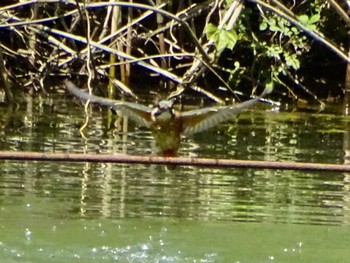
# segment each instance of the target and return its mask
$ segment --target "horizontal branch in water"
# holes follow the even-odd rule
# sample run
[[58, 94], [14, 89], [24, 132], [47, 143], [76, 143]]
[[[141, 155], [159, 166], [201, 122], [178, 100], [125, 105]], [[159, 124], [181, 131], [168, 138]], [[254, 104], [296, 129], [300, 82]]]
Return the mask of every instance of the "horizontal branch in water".
[[99, 154], [55, 153], [22, 152], [21, 152], [0, 151], [0, 160], [34, 161], [50, 161], [73, 162], [90, 162], [113, 163], [122, 163], [129, 164], [134, 163], [141, 164], [176, 165], [195, 166], [229, 168], [242, 168], [265, 169], [295, 170], [324, 171], [350, 172], [350, 165], [317, 163], [287, 162], [262, 161], [242, 160], [218, 159], [203, 158], [175, 157], [141, 156], [135, 156], [123, 154]]

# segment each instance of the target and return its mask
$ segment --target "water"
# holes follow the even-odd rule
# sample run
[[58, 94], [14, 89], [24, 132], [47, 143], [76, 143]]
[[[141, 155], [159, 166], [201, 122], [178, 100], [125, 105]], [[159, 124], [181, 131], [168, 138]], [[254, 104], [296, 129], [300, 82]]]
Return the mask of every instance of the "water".
[[[348, 262], [350, 239], [350, 179], [347, 173], [284, 171], [278, 170], [228, 169], [177, 166], [175, 170], [163, 166], [145, 165], [0, 161], [0, 262]], [[184, 140], [180, 156], [261, 160], [344, 163], [348, 142], [349, 118], [331, 114], [285, 113], [253, 110], [240, 115], [238, 120]], [[0, 150], [50, 152], [91, 153], [113, 153], [120, 152], [138, 155], [153, 155], [153, 142], [149, 131], [129, 124], [127, 133], [121, 128], [107, 128], [106, 112], [94, 107], [89, 110], [90, 120], [84, 132], [85, 138], [80, 135], [79, 127], [86, 121], [82, 106], [59, 94], [51, 98], [28, 98], [17, 108], [1, 107]], [[123, 121], [115, 118], [122, 126]]]

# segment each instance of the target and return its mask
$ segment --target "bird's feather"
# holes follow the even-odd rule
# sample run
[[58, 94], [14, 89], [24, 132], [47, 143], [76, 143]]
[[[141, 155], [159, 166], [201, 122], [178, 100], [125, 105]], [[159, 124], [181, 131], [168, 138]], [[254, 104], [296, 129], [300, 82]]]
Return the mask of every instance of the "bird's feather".
[[108, 99], [96, 96], [83, 91], [70, 81], [66, 80], [64, 83], [68, 90], [74, 95], [81, 99], [90, 101], [91, 103], [95, 103], [112, 108], [116, 111], [121, 113], [137, 123], [142, 126], [150, 128], [151, 114], [152, 109], [147, 107], [143, 105], [138, 104], [124, 101]]
[[228, 106], [217, 106], [194, 110], [183, 112], [181, 116], [182, 120], [182, 131], [184, 135], [187, 135], [203, 131], [213, 127], [223, 122], [227, 121], [231, 119], [242, 111], [247, 109], [253, 105], [257, 102], [269, 92], [268, 90], [264, 90], [264, 92], [259, 96], [255, 98], [249, 100], [242, 103], [235, 104]]

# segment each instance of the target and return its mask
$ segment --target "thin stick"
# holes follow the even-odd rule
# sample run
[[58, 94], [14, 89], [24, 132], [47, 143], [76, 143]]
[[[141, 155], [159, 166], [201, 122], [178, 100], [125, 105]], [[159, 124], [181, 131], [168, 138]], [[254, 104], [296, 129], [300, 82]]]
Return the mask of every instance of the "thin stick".
[[12, 92], [10, 83], [9, 82], [8, 75], [5, 68], [5, 63], [3, 55], [3, 50], [1, 46], [0, 49], [0, 82], [3, 87], [4, 87], [5, 91], [6, 97], [9, 103], [13, 103], [14, 101], [14, 97]]
[[173, 157], [172, 158], [166, 157], [136, 156], [121, 154], [84, 154], [52, 153], [22, 152], [0, 151], [0, 160], [33, 161], [49, 161], [72, 162], [91, 162], [137, 164], [156, 164], [195, 166], [229, 168], [240, 168], [289, 170], [314, 171], [350, 172], [350, 165], [335, 164], [313, 163], [289, 162], [258, 161], [244, 160], [215, 159], [203, 158]]
[[332, 41], [326, 38], [319, 32], [315, 30], [311, 30], [294, 18], [289, 16], [279, 9], [277, 9], [261, 0], [248, 0], [248, 2], [256, 3], [257, 4], [262, 6], [262, 7], [275, 13], [289, 22], [295, 26], [300, 30], [307, 34], [311, 37], [322, 43], [336, 54], [345, 61], [349, 63], [350, 63], [350, 58], [341, 50], [334, 44], [333, 45]]

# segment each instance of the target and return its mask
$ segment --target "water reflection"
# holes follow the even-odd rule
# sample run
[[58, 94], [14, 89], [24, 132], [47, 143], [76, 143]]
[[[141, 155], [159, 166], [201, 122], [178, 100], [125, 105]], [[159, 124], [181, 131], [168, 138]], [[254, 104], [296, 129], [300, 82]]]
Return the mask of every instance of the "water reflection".
[[[3, 204], [11, 197], [20, 197], [25, 199], [29, 196], [42, 198], [41, 202], [47, 205], [45, 212], [62, 217], [95, 218], [165, 217], [174, 218], [187, 218], [199, 220], [221, 220], [234, 221], [300, 223], [333, 225], [344, 224], [349, 224], [349, 198], [347, 190], [348, 186], [344, 180], [344, 176], [336, 173], [311, 173], [297, 174], [292, 171], [258, 171], [235, 169], [219, 169], [179, 167], [174, 171], [167, 171], [162, 166], [126, 165], [98, 164], [75, 164], [61, 163], [54, 166], [48, 163], [16, 162], [3, 162], [1, 168], [2, 180], [0, 184], [1, 197]], [[60, 202], [58, 212], [56, 206], [56, 202]]]
[[[0, 197], [4, 200], [9, 196], [21, 196], [26, 198], [28, 194], [41, 197], [48, 202], [49, 210], [56, 209], [49, 202], [62, 202], [60, 216], [89, 218], [170, 217], [197, 219], [260, 222], [281, 222], [319, 224], [349, 224], [349, 178], [347, 174], [333, 173], [310, 173], [291, 171], [254, 170], [246, 169], [222, 169], [191, 167], [178, 167], [174, 170], [168, 170], [163, 166], [99, 164], [50, 163], [1, 161]], [[349, 120], [340, 116], [327, 114], [285, 113], [250, 111], [241, 115], [237, 121], [185, 139], [179, 154], [183, 156], [191, 156], [256, 160], [320, 162], [339, 163], [344, 162], [343, 144]], [[30, 97], [20, 108], [2, 108], [1, 150], [52, 152], [91, 153], [125, 153], [137, 155], [153, 155], [153, 142], [150, 132], [129, 124], [127, 133], [122, 127], [123, 120], [116, 116], [115, 121], [119, 123], [115, 128], [106, 129], [106, 114], [97, 107], [90, 108], [89, 113], [90, 118], [88, 126], [84, 131], [85, 139], [80, 135], [79, 129], [86, 119], [81, 106], [58, 97], [54, 99], [39, 99], [34, 103]]]
[[[90, 261], [92, 257], [97, 262], [116, 260], [124, 262], [233, 262], [265, 262], [277, 259], [281, 262], [321, 262], [326, 258], [331, 262], [345, 262], [348, 255], [350, 212], [350, 176], [346, 173], [283, 171], [279, 170], [225, 169], [180, 166], [173, 170], [168, 170], [165, 166], [92, 163], [72, 163], [0, 161], [0, 262], [47, 262], [48, 257], [52, 262]], [[328, 114], [294, 113], [279, 113], [252, 110], [242, 114], [236, 121], [183, 140], [183, 146], [179, 153], [182, 156], [260, 160], [341, 163], [345, 161], [344, 152], [348, 151], [348, 138], [349, 118]], [[125, 153], [137, 155], [153, 155], [153, 142], [150, 132], [130, 124], [125, 128], [122, 120], [118, 118], [112, 120], [120, 124], [110, 128], [105, 113], [97, 107], [89, 108], [90, 121], [84, 132], [86, 139], [80, 135], [79, 129], [86, 119], [82, 107], [61, 95], [52, 99], [40, 98], [34, 100], [30, 97], [18, 107], [0, 107], [1, 143], [0, 150], [51, 152], [90, 153]]]

